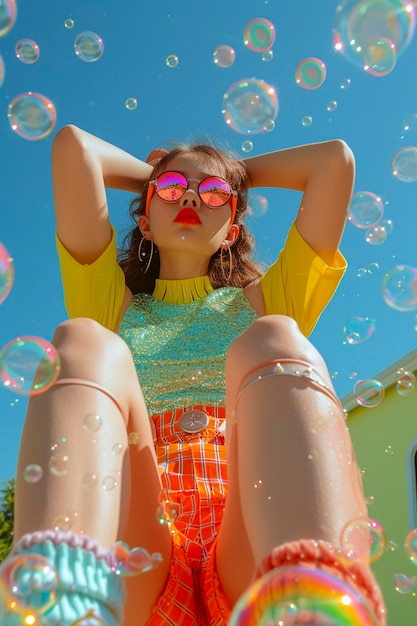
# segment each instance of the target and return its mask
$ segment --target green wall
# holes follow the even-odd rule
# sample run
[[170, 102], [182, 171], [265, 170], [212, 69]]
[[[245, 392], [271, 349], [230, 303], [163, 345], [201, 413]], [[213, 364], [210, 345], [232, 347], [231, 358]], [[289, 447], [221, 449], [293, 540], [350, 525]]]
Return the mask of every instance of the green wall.
[[[417, 446], [417, 387], [409, 396], [399, 396], [395, 385], [387, 389], [382, 403], [375, 408], [356, 407], [348, 412], [348, 425], [363, 475], [365, 493], [369, 503], [368, 507], [369, 517], [378, 521], [385, 531], [387, 546], [382, 557], [373, 563], [372, 568], [383, 591], [387, 607], [388, 626], [417, 626], [417, 565], [412, 562], [405, 548], [405, 539], [411, 529], [409, 505], [412, 497], [408, 485], [410, 468], [408, 468], [410, 446], [414, 441]], [[414, 593], [402, 594], [395, 590], [394, 577], [398, 573], [402, 573], [410, 577], [416, 577], [415, 589]]]

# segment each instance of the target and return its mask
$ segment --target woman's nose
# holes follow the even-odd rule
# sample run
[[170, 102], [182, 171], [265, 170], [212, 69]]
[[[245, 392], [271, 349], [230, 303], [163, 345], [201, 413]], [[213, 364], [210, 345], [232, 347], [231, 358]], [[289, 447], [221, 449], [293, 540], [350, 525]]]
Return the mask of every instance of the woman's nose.
[[190, 186], [183, 195], [180, 200], [180, 205], [183, 207], [191, 207], [194, 209], [200, 208], [201, 203], [200, 198], [197, 192], [193, 189]]

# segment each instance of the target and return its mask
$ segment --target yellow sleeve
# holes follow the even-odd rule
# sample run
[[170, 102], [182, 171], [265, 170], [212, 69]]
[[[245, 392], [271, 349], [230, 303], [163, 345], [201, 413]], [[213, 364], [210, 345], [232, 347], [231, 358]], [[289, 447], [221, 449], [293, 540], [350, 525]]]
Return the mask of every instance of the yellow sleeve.
[[112, 229], [112, 238], [107, 248], [94, 263], [87, 265], [80, 264], [73, 258], [64, 246], [57, 235], [56, 240], [64, 293], [65, 305], [69, 318], [82, 317], [92, 318], [111, 330], [116, 330], [120, 311], [125, 292], [125, 280], [123, 272], [117, 262], [116, 234]]
[[275, 262], [261, 278], [261, 286], [267, 314], [283, 314], [292, 317], [306, 337], [310, 335], [322, 313], [331, 299], [347, 267], [346, 260], [338, 250], [333, 267], [327, 265], [314, 251], [301, 236], [295, 224], [293, 222], [284, 246]]

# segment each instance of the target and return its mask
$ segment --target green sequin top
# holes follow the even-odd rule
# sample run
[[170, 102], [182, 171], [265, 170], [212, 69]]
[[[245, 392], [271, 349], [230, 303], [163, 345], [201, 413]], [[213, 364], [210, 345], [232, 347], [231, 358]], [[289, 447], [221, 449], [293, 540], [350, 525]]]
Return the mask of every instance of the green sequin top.
[[233, 340], [253, 323], [257, 315], [241, 289], [231, 288], [213, 289], [207, 277], [182, 281], [158, 281], [153, 295], [139, 294], [135, 296], [124, 317], [119, 329], [119, 333], [131, 350], [148, 409], [150, 415], [185, 406], [202, 405], [225, 405], [225, 358], [228, 347]]

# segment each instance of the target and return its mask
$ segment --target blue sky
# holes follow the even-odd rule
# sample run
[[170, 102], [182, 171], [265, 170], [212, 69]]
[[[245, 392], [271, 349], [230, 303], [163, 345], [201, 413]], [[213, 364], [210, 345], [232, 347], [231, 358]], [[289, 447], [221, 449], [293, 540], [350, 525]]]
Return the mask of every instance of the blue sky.
[[[385, 219], [393, 221], [393, 231], [382, 245], [367, 244], [364, 231], [348, 223], [341, 248], [350, 266], [334, 299], [327, 308], [311, 338], [325, 357], [339, 396], [349, 393], [358, 379], [371, 378], [416, 347], [415, 311], [400, 312], [387, 306], [381, 295], [383, 277], [399, 264], [417, 266], [416, 238], [417, 206], [416, 183], [400, 182], [390, 171], [393, 155], [403, 147], [417, 145], [416, 37], [398, 57], [393, 71], [375, 78], [334, 50], [333, 37], [337, 3], [329, 0], [293, 0], [286, 2], [247, 0], [226, 0], [169, 2], [161, 0], [144, 3], [133, 0], [45, 0], [41, 3], [19, 0], [15, 25], [0, 38], [0, 50], [6, 74], [0, 90], [0, 241], [14, 258], [15, 282], [7, 299], [0, 306], [0, 348], [18, 336], [34, 335], [50, 339], [55, 327], [65, 316], [55, 246], [50, 164], [51, 143], [55, 132], [66, 123], [75, 124], [143, 158], [155, 147], [171, 140], [213, 138], [243, 155], [242, 142], [250, 139], [254, 145], [248, 156], [294, 145], [340, 137], [350, 145], [356, 157], [357, 169], [355, 192], [369, 191], [382, 198]], [[226, 126], [222, 113], [223, 95], [233, 83], [248, 77], [266, 81], [276, 89], [280, 104], [273, 131], [247, 137]], [[269, 203], [266, 214], [253, 216], [248, 222], [256, 237], [258, 258], [270, 263], [278, 253], [299, 204], [299, 194], [291, 191], [259, 190]], [[56, 106], [57, 124], [50, 136], [38, 141], [25, 140], [12, 130], [7, 116], [9, 103], [17, 96], [30, 91], [45, 95]], [[27, 398], [0, 388], [0, 480], [14, 475]], [[267, 61], [243, 44], [244, 25], [260, 16], [274, 23], [276, 34], [272, 59]], [[299, 62], [308, 57], [320, 58], [326, 66], [326, 80], [317, 90], [304, 90], [295, 82], [295, 70]], [[97, 33], [104, 42], [104, 55], [94, 63], [85, 63], [74, 53], [74, 39], [85, 30]], [[376, 330], [368, 340], [352, 346], [344, 341], [344, 327], [352, 317], [369, 317], [376, 320]], [[109, 192], [110, 213], [120, 238], [130, 225], [127, 216], [130, 194]], [[15, 44], [26, 37], [37, 42], [41, 54], [37, 63], [25, 64], [16, 58]], [[235, 49], [235, 61], [229, 68], [219, 68], [213, 61], [213, 53], [220, 44]], [[176, 55], [179, 63], [174, 69], [166, 65], [167, 55]], [[128, 110], [125, 104], [127, 98], [137, 98], [137, 109]], [[305, 115], [312, 118], [311, 125], [302, 125]], [[71, 29], [64, 27], [69, 17], [75, 23]], [[328, 111], [329, 102], [336, 102], [336, 110]], [[409, 120], [416, 125], [403, 130]], [[388, 0], [372, 0], [377, 5]]]

